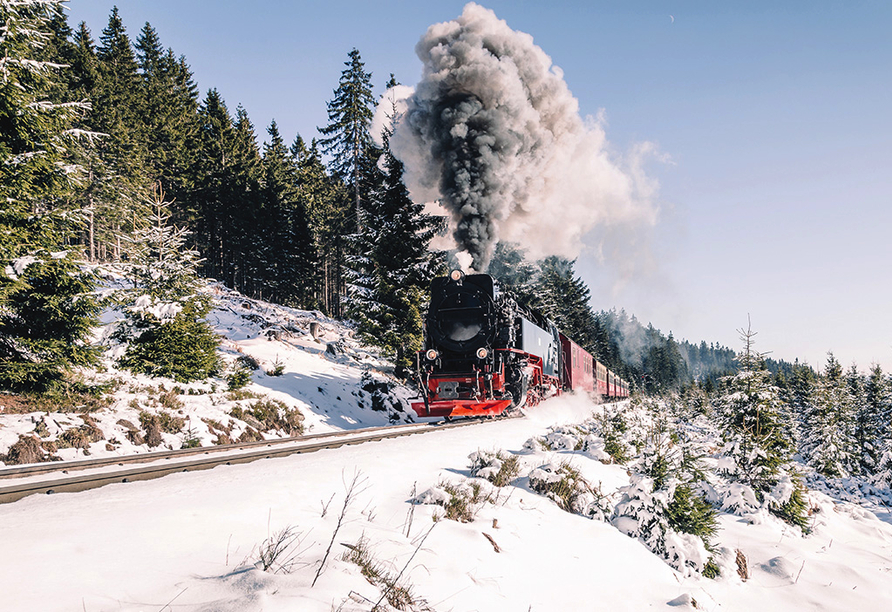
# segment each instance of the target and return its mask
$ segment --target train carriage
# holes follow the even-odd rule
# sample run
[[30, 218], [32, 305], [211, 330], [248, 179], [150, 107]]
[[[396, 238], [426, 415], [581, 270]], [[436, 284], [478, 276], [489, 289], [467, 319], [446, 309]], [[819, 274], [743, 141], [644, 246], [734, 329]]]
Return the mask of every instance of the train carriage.
[[596, 390], [598, 394], [604, 397], [608, 397], [608, 371], [607, 366], [600, 362], [596, 362], [596, 378], [597, 388]]
[[592, 393], [597, 392], [595, 386], [595, 361], [591, 355], [570, 339], [561, 333], [560, 338], [563, 356], [564, 370], [563, 384], [565, 389], [572, 390], [583, 390]]

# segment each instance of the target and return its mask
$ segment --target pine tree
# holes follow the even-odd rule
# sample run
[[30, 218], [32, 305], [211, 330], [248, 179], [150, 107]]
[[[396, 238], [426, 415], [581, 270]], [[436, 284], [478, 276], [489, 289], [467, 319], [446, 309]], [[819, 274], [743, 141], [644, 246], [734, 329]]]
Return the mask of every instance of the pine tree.
[[798, 450], [802, 449], [802, 437], [806, 427], [807, 416], [812, 408], [812, 400], [816, 383], [816, 375], [811, 366], [800, 364], [797, 358], [792, 367], [791, 373], [787, 382], [787, 386], [782, 392], [782, 398], [785, 405], [787, 415], [784, 420], [785, 427], [788, 431], [788, 437], [795, 442], [794, 448]]
[[73, 125], [78, 116], [86, 110], [86, 105], [76, 102], [52, 102], [50, 95], [58, 92], [59, 66], [43, 59], [46, 43], [50, 38], [50, 21], [61, 9], [61, 1], [40, 0], [14, 1], [0, 1], [0, 23], [4, 24], [0, 44], [0, 198], [3, 202], [0, 212], [0, 261], [5, 266], [13, 258], [45, 246], [57, 246], [59, 233], [68, 223], [54, 212], [64, 212], [63, 203], [70, 195], [80, 168], [71, 165], [78, 145]]
[[[100, 156], [100, 152], [97, 146], [81, 152], [77, 161], [84, 169], [85, 177], [78, 190], [77, 197], [84, 212], [83, 241], [87, 258], [90, 262], [95, 262], [99, 257], [101, 246], [114, 243], [116, 234], [104, 220], [114, 218], [113, 206], [117, 199], [113, 191], [113, 185], [102, 179], [111, 173]], [[69, 84], [69, 90], [74, 99], [91, 100], [94, 96], [99, 78], [99, 70], [94, 41], [85, 23], [81, 22], [74, 35]], [[85, 115], [75, 126], [88, 131], [94, 123], [95, 108]], [[98, 140], [108, 137], [104, 133]]]
[[317, 285], [314, 290], [314, 303], [331, 317], [340, 312], [341, 295], [344, 291], [344, 280], [341, 272], [342, 254], [344, 249], [345, 211], [350, 208], [344, 184], [327, 173], [315, 140], [308, 146], [298, 134], [291, 148], [291, 152], [296, 164], [300, 200], [308, 215], [308, 220], [318, 260], [319, 272], [315, 277]]
[[411, 366], [415, 352], [421, 349], [423, 342], [422, 304], [425, 300], [427, 288], [432, 278], [442, 272], [443, 254], [429, 252], [429, 243], [442, 225], [440, 219], [423, 212], [424, 205], [412, 201], [403, 182], [403, 164], [390, 152], [389, 141], [392, 131], [388, 129], [384, 134], [383, 171], [377, 188], [363, 207], [363, 222], [353, 240], [347, 314], [357, 321], [360, 332], [366, 340], [383, 348], [395, 362], [397, 375], [406, 375]]
[[296, 166], [289, 150], [284, 143], [274, 120], [268, 130], [270, 141], [265, 145], [262, 161], [263, 180], [262, 184], [263, 218], [260, 234], [265, 245], [257, 244], [257, 252], [265, 254], [265, 268], [269, 274], [266, 283], [271, 292], [270, 297], [278, 302], [307, 308], [312, 305], [312, 294], [317, 262], [307, 211], [299, 196], [299, 187]]
[[814, 390], [811, 409], [806, 420], [806, 427], [803, 437], [802, 446], [810, 464], [822, 475], [830, 477], [844, 477], [850, 474], [857, 462], [857, 458], [853, 453], [857, 447], [854, 432], [854, 417], [851, 397], [841, 366], [830, 352], [823, 375], [818, 382]]
[[199, 130], [197, 160], [192, 169], [193, 175], [191, 179], [193, 190], [189, 199], [189, 209], [184, 212], [184, 223], [194, 231], [194, 243], [205, 258], [204, 272], [211, 277], [225, 277], [225, 252], [229, 247], [225, 243], [226, 228], [231, 220], [232, 196], [228, 188], [233, 140], [233, 126], [231, 117], [223, 99], [216, 90], [212, 89], [208, 93], [199, 110]]
[[169, 377], [182, 383], [204, 378], [216, 371], [219, 362], [215, 351], [220, 341], [205, 318], [211, 307], [210, 298], [200, 291], [204, 283], [197, 276], [199, 262], [198, 253], [185, 247], [189, 231], [167, 225], [170, 218], [169, 205], [157, 188], [152, 203], [154, 211], [148, 226], [138, 228], [129, 239], [133, 260], [128, 266], [132, 287], [126, 294], [127, 318], [116, 333], [117, 338], [129, 344], [120, 362], [121, 366], [134, 372]]
[[140, 106], [143, 110], [143, 130], [146, 152], [146, 171], [150, 181], [160, 183], [170, 199], [176, 203], [186, 197], [185, 171], [193, 162], [193, 145], [197, 136], [198, 116], [198, 97], [191, 73], [184, 58], [177, 59], [172, 49], [164, 50], [156, 30], [147, 22], [139, 34], [135, 47], [141, 80]]
[[879, 364], [874, 364], [871, 369], [864, 388], [864, 397], [856, 416], [857, 424], [857, 438], [860, 451], [860, 458], [862, 473], [867, 474], [874, 474], [879, 471], [881, 459], [887, 442], [890, 437], [890, 417], [892, 417], [892, 387]]
[[63, 2], [54, 0], [0, 0], [0, 133], [0, 233], [0, 388], [45, 391], [62, 378], [69, 366], [90, 362], [90, 352], [84, 345], [88, 331], [95, 318], [97, 307], [90, 295], [93, 279], [79, 270], [67, 245], [72, 233], [74, 216], [68, 204], [81, 168], [75, 164], [80, 148], [74, 122], [87, 107], [80, 102], [63, 101], [64, 90], [59, 63], [45, 59], [56, 52], [48, 48], [53, 40], [54, 24], [58, 32]]
[[[723, 470], [728, 477], [751, 487], [760, 503], [767, 497], [770, 499], [769, 510], [792, 523], [806, 527], [801, 485], [787, 465], [789, 457], [789, 441], [783, 437], [783, 428], [779, 414], [781, 402], [777, 388], [770, 384], [771, 376], [764, 364], [764, 356], [753, 349], [755, 332], [749, 328], [739, 331], [745, 347], [738, 355], [738, 373], [723, 379], [724, 393], [717, 401], [721, 429], [725, 445], [723, 453], [731, 465]], [[791, 487], [784, 499], [776, 500], [775, 487], [786, 477], [790, 479]]]
[[576, 262], [556, 257], [548, 257], [539, 263], [539, 272], [535, 285], [534, 295], [538, 297], [533, 305], [555, 322], [558, 328], [589, 352], [597, 354], [595, 335], [597, 321], [590, 305], [590, 290], [582, 279], [575, 275], [573, 267]]
[[239, 105], [236, 110], [236, 118], [232, 135], [232, 143], [222, 185], [221, 204], [221, 222], [219, 227], [221, 247], [217, 274], [228, 286], [254, 296], [259, 296], [265, 272], [262, 268], [261, 254], [257, 249], [256, 221], [261, 218], [263, 205], [260, 186], [261, 174], [261, 157], [253, 126], [244, 107]]
[[135, 54], [117, 8], [113, 7], [106, 27], [102, 32], [96, 52], [98, 78], [93, 92], [91, 121], [95, 129], [106, 136], [98, 140], [97, 151], [100, 162], [91, 168], [91, 180], [97, 183], [93, 196], [102, 210], [100, 217], [106, 226], [102, 233], [117, 240], [108, 246], [111, 253], [105, 253], [105, 259], [119, 259], [122, 254], [117, 238], [133, 226], [135, 219], [143, 218], [147, 213], [145, 204], [148, 200], [147, 189], [150, 184], [146, 163], [145, 129], [140, 76]]
[[58, 259], [23, 257], [12, 263], [14, 281], [0, 304], [0, 388], [15, 391], [46, 392], [63, 379], [70, 367], [94, 363], [95, 355], [88, 342], [91, 329], [97, 322], [99, 307], [93, 294], [94, 280], [91, 275], [82, 271], [72, 258], [63, 253]]
[[537, 289], [535, 285], [538, 275], [538, 267], [527, 260], [525, 252], [518, 244], [501, 241], [496, 244], [488, 270], [489, 274], [497, 280], [500, 290], [511, 295], [520, 306], [531, 307], [535, 302]]
[[661, 404], [656, 400], [644, 399], [645, 406], [652, 417], [652, 423], [647, 433], [644, 449], [635, 466], [638, 473], [633, 475], [629, 485], [621, 488], [622, 498], [615, 508], [612, 521], [623, 532], [642, 541], [650, 550], [664, 558], [671, 565], [682, 571], [693, 569], [702, 572], [707, 570], [710, 543], [717, 531], [717, 513], [698, 490], [701, 483], [707, 479], [706, 466], [702, 460], [706, 453], [682, 431], [673, 426]]
[[361, 223], [362, 203], [369, 195], [369, 179], [379, 155], [370, 136], [369, 129], [373, 117], [375, 100], [372, 93], [371, 74], [366, 72], [358, 50], [354, 48], [348, 55], [350, 60], [345, 63], [346, 69], [342, 71], [338, 88], [334, 90], [334, 99], [328, 103], [328, 125], [317, 129], [325, 137], [319, 142], [323, 152], [332, 157], [332, 168], [335, 175], [348, 185], [355, 214], [354, 224], [358, 229]]

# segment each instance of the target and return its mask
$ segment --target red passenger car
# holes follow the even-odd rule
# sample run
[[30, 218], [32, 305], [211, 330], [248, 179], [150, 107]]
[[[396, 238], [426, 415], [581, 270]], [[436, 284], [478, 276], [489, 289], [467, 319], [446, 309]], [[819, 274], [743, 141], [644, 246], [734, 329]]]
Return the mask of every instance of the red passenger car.
[[565, 389], [572, 390], [584, 390], [591, 393], [596, 392], [595, 385], [595, 361], [591, 355], [574, 342], [561, 333], [560, 337], [564, 369], [564, 377], [563, 384]]
[[596, 362], [596, 367], [597, 393], [603, 397], [608, 397], [608, 371], [607, 366], [600, 362]]

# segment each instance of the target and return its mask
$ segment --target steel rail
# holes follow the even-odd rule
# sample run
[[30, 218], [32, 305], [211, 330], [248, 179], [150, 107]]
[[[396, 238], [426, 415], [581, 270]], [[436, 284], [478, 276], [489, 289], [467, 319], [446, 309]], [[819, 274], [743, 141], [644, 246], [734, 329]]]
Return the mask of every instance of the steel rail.
[[145, 453], [58, 462], [46, 462], [21, 466], [0, 467], [0, 479], [18, 478], [36, 475], [60, 472], [65, 473], [71, 471], [116, 465], [123, 466], [127, 464], [152, 462], [163, 459], [170, 459], [215, 453], [249, 449], [259, 447], [268, 447], [315, 439], [349, 436], [364, 432], [371, 432], [381, 430], [392, 430], [400, 428], [418, 428], [426, 423], [409, 423], [392, 426], [383, 426], [351, 430], [347, 430], [246, 442], [162, 451], [152, 451]]
[[[250, 462], [261, 459], [279, 457], [404, 436], [478, 424], [485, 421], [471, 419], [448, 423], [412, 424], [364, 429], [266, 441], [164, 452], [72, 462], [61, 465], [44, 464], [13, 469], [21, 479], [30, 476], [58, 473], [58, 478], [24, 481], [0, 487], [0, 503], [10, 503], [31, 495], [83, 491], [115, 483], [124, 483], [158, 478], [174, 473], [204, 470], [219, 466]], [[126, 463], [154, 462], [161, 461], [165, 463], [73, 475], [68, 474], [69, 469], [87, 471], [93, 468], [124, 467]], [[201, 458], [191, 458], [200, 454]]]

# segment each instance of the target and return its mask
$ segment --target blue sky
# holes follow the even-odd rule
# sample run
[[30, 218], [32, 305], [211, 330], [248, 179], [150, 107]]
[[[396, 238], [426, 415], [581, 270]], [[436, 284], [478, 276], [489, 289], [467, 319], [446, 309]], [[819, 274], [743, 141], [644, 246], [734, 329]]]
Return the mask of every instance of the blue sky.
[[[655, 143], [667, 160], [651, 162], [647, 172], [659, 180], [660, 221], [649, 239], [657, 263], [635, 278], [619, 283], [617, 271], [585, 252], [576, 267], [592, 288], [594, 308], [622, 308], [679, 339], [715, 341], [739, 349], [737, 330], [751, 318], [759, 350], [822, 367], [829, 349], [847, 366], [854, 361], [864, 370], [873, 360], [892, 371], [892, 87], [892, 3], [881, 1], [773, 1], [702, 2], [664, 1], [556, 2], [505, 1], [481, 2], [516, 30], [527, 32], [559, 66], [584, 115], [606, 112], [608, 138], [618, 156], [643, 140]], [[262, 136], [273, 118], [288, 141], [298, 133], [309, 140], [327, 120], [325, 103], [331, 98], [348, 52], [358, 47], [380, 94], [391, 71], [405, 85], [414, 85], [422, 70], [413, 47], [430, 24], [457, 18], [465, 2], [339, 1], [320, 2], [121, 0], [116, 3], [133, 40], [147, 20], [158, 30], [162, 43], [187, 57], [202, 93], [216, 86], [232, 111], [241, 102]], [[114, 1], [71, 0], [70, 23], [85, 20], [98, 40]]]

